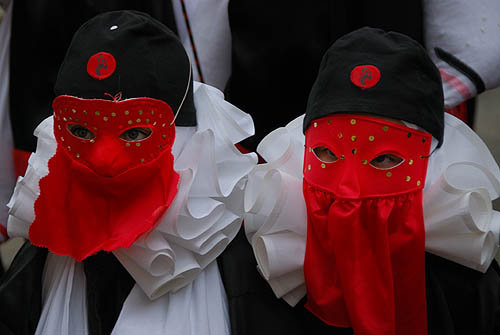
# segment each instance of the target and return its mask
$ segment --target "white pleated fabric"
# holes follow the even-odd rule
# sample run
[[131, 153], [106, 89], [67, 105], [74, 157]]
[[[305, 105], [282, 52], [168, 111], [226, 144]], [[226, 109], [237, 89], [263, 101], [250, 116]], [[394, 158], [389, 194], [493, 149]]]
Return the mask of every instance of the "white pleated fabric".
[[[243, 214], [243, 198], [246, 176], [258, 162], [255, 154], [241, 154], [234, 145], [254, 133], [253, 123], [250, 116], [225, 101], [222, 93], [213, 87], [195, 82], [194, 87], [194, 99], [197, 112], [197, 127], [177, 127], [175, 140], [172, 150], [174, 157], [174, 168], [180, 176], [177, 194], [172, 204], [154, 229], [137, 240], [130, 248], [117, 250], [113, 252], [137, 283], [126, 300], [122, 311], [126, 316], [120, 316], [114, 334], [137, 334], [131, 331], [140, 324], [141, 334], [163, 334], [167, 328], [173, 334], [200, 334], [194, 324], [210, 325], [202, 334], [228, 334], [227, 302], [215, 260], [234, 237], [240, 228]], [[34, 132], [38, 139], [37, 150], [30, 158], [26, 175], [19, 178], [13, 196], [8, 205], [10, 209], [8, 224], [9, 235], [28, 238], [29, 227], [34, 218], [33, 204], [39, 194], [38, 180], [48, 174], [48, 160], [55, 154], [56, 142], [53, 136], [53, 120], [51, 116], [40, 124]], [[45, 266], [45, 272], [50, 271], [54, 275], [43, 282], [44, 291], [50, 299], [51, 304], [44, 304], [39, 326], [47, 334], [78, 334], [70, 332], [72, 319], [60, 313], [60, 307], [84, 304], [84, 296], [71, 294], [72, 281], [85, 281], [83, 272], [74, 270], [79, 264], [69, 257], [50, 254]], [[152, 319], [142, 319], [140, 323], [132, 317], [136, 313], [140, 315], [145, 309], [157, 311], [149, 313]], [[86, 323], [83, 315], [80, 323]], [[192, 299], [193, 303], [182, 300]]]
[[48, 254], [43, 273], [42, 302], [43, 308], [37, 328], [35, 332], [36, 335], [61, 334], [66, 334], [83, 335], [88, 334], [86, 304], [85, 277], [83, 267], [83, 263], [75, 262], [71, 257], [65, 256], [60, 256], [49, 253]]
[[202, 334], [223, 335], [230, 334], [230, 327], [226, 295], [219, 273], [216, 260], [214, 261], [189, 284], [177, 292], [166, 294], [152, 302], [137, 285], [132, 290], [123, 307], [122, 311], [112, 332], [113, 335], [132, 334], [164, 335], [189, 334]]
[[[444, 144], [431, 155], [423, 195], [424, 222], [426, 233], [426, 250], [447, 259], [482, 272], [486, 271], [498, 250], [500, 226], [500, 214], [492, 209], [491, 202], [500, 195], [500, 170], [484, 143], [466, 124], [449, 114], [445, 114]], [[270, 285], [276, 295], [294, 306], [306, 293], [303, 275], [303, 265], [306, 241], [306, 208], [302, 193], [302, 179], [303, 151], [305, 140], [302, 130], [303, 115], [282, 128], [277, 129], [264, 138], [256, 149], [268, 163], [256, 166], [249, 175], [245, 193], [245, 229], [254, 251], [260, 272]]]
[[483, 0], [479, 1], [461, 0], [424, 0], [423, 5], [424, 9], [425, 43], [431, 57], [441, 72], [446, 108], [451, 108], [472, 97], [477, 96], [477, 89], [470, 79], [457, 69], [436, 56], [433, 48], [438, 47], [451, 54], [472, 69], [481, 77], [487, 90], [500, 86], [500, 0]]

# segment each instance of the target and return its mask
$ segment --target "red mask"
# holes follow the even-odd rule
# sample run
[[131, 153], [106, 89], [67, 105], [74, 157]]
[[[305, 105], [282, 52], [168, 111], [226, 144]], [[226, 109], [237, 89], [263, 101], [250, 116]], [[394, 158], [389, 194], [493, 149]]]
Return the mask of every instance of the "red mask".
[[306, 307], [328, 324], [343, 327], [352, 327], [355, 334], [423, 334], [427, 333], [425, 283], [425, 237], [422, 208], [422, 190], [424, 186], [431, 138], [429, 134], [390, 122], [367, 116], [337, 115], [316, 119], [305, 132], [306, 142], [303, 189], [308, 213], [308, 232], [304, 267], [308, 300]]
[[128, 247], [142, 234], [152, 228], [168, 207], [176, 195], [179, 176], [173, 169], [173, 157], [171, 150], [175, 137], [174, 115], [169, 105], [162, 101], [149, 98], [139, 98], [122, 101], [88, 100], [67, 96], [59, 96], [54, 101], [54, 133], [57, 143], [56, 154], [49, 160], [49, 174], [40, 180], [40, 195], [35, 202], [35, 219], [30, 228], [30, 241], [35, 245], [45, 247], [56, 254], [69, 255], [79, 261], [101, 250], [111, 251], [121, 247]]

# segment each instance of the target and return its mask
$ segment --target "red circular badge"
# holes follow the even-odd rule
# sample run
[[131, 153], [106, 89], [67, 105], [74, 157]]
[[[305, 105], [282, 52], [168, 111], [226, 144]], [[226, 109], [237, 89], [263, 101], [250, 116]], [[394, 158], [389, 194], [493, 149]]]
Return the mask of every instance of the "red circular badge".
[[351, 81], [357, 86], [363, 89], [370, 88], [374, 86], [379, 82], [381, 75], [379, 70], [376, 66], [372, 65], [361, 65], [355, 67], [352, 71], [350, 77]]
[[95, 54], [89, 58], [87, 65], [87, 71], [89, 75], [99, 80], [104, 79], [112, 75], [116, 68], [116, 63], [115, 59], [111, 54], [104, 52], [100, 52]]

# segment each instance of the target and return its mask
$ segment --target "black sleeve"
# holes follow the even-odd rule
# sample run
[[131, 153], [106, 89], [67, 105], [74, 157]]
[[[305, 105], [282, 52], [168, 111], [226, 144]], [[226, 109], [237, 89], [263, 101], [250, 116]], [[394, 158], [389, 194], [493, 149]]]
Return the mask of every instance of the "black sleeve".
[[46, 249], [36, 247], [27, 242], [25, 243], [16, 255], [9, 268], [0, 279], [0, 334], [4, 334], [27, 335], [34, 334], [40, 317], [42, 304], [42, 275], [47, 253]]

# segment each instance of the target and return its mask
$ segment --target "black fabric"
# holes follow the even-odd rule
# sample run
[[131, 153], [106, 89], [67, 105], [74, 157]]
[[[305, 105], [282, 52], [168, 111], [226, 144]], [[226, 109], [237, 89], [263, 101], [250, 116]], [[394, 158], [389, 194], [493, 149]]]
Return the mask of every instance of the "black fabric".
[[[304, 308], [305, 298], [293, 309], [281, 299], [277, 299], [267, 283], [256, 270], [256, 264], [251, 247], [247, 240], [242, 228], [235, 239], [217, 260], [228, 298], [232, 335], [248, 335], [252, 334], [267, 335], [283, 334], [292, 335], [306, 334], [325, 335], [344, 335], [353, 334], [351, 329], [327, 326]], [[429, 335], [500, 335], [500, 270], [495, 260], [485, 274], [484, 274], [431, 254], [426, 253], [426, 284], [428, 313]]]
[[288, 335], [311, 334], [336, 334], [349, 335], [353, 332], [349, 329], [338, 329], [336, 333], [331, 332], [333, 328], [328, 326], [315, 317], [303, 307], [305, 300], [300, 302], [294, 309], [281, 299], [277, 299], [267, 283], [257, 271], [255, 258], [252, 249], [245, 236], [244, 227], [242, 227], [235, 238], [221, 255], [217, 258], [219, 269], [227, 294], [232, 335], [269, 335], [284, 334]]
[[89, 331], [89, 335], [105, 335], [110, 334], [117, 320], [122, 308], [124, 302], [134, 285], [135, 281], [112, 253], [102, 251], [97, 254], [88, 258], [83, 261], [86, 280], [87, 304], [87, 311]]
[[5, 273], [0, 279], [0, 334], [5, 335], [31, 335], [35, 332], [41, 312], [42, 306], [42, 275], [47, 253], [46, 249], [33, 246], [28, 242], [25, 243], [18, 252], [10, 266]]
[[455, 56], [444, 50], [442, 48], [436, 47], [434, 49], [437, 57], [444, 61], [457, 70], [469, 78], [476, 87], [477, 95], [485, 91], [485, 86], [484, 82], [477, 72], [476, 72], [470, 67]]
[[[18, 252], [8, 270], [0, 279], [0, 335], [34, 335], [41, 313], [42, 307], [42, 281], [43, 271], [47, 255], [47, 249], [35, 247], [27, 241]], [[115, 324], [126, 298], [129, 294], [135, 282], [125, 269], [111, 253], [101, 252], [84, 260], [84, 269], [86, 280], [87, 304], [87, 312], [89, 331], [88, 335], [101, 335], [110, 334]]]
[[[330, 114], [345, 113], [373, 114], [408, 121], [423, 128], [434, 136], [439, 142], [438, 148], [442, 143], [444, 130], [444, 100], [440, 73], [422, 46], [412, 39], [402, 34], [368, 27], [364, 27], [348, 34], [337, 40], [324, 55], [317, 78], [311, 90], [308, 101], [304, 121], [304, 132], [310, 124], [311, 121]], [[374, 65], [380, 72], [380, 79], [374, 87], [364, 88], [356, 86], [351, 80], [351, 73], [354, 68], [362, 65]]]
[[100, 13], [121, 9], [132, 9], [148, 13], [175, 32], [176, 28], [171, 0], [108, 0], [104, 1], [94, 0], [15, 0], [13, 4], [13, 12], [10, 51], [10, 112], [15, 148], [33, 152], [36, 146], [36, 139], [33, 135], [33, 131], [40, 122], [52, 113], [51, 105], [55, 95], [53, 91], [58, 71], [75, 32], [84, 22]]
[[[147, 97], [162, 100], [169, 104], [175, 114], [183, 99], [187, 89], [188, 92], [177, 118], [174, 123], [179, 126], [196, 126], [196, 113], [193, 100], [192, 79], [190, 75], [190, 63], [185, 49], [175, 34], [165, 26], [145, 13], [133, 11], [115, 11], [101, 14], [91, 19], [81, 26], [75, 34], [58, 74], [55, 86], [55, 95], [69, 95], [87, 99], [107, 99], [106, 93], [114, 95], [120, 92], [122, 99], [141, 97]], [[92, 77], [87, 71], [87, 64], [90, 58], [101, 51], [111, 54], [116, 61], [116, 69], [109, 77], [100, 79]], [[116, 25], [116, 29], [109, 28]]]
[[426, 254], [426, 271], [429, 335], [500, 335], [500, 269], [495, 260], [485, 274], [473, 270], [431, 254]]
[[322, 56], [336, 39], [363, 26], [372, 26], [405, 34], [423, 44], [422, 0], [401, 1], [395, 0], [378, 1], [360, 0], [325, 0], [293, 2], [282, 0], [237, 0], [229, 2], [228, 12], [232, 38], [232, 72], [225, 91], [226, 99], [251, 115], [255, 124], [256, 134], [241, 143], [248, 149], [254, 150], [263, 137], [278, 127], [286, 125], [291, 120], [305, 112], [308, 95], [317, 75]]

